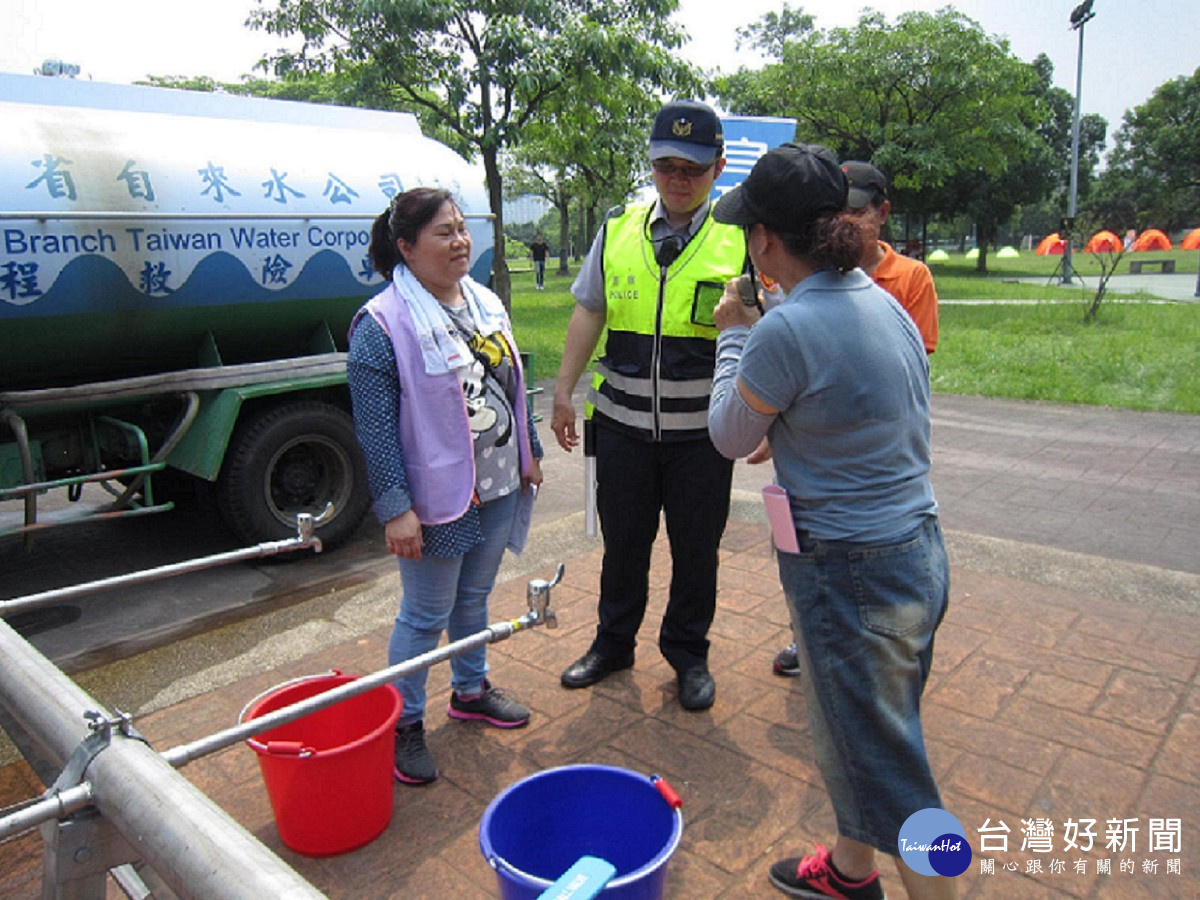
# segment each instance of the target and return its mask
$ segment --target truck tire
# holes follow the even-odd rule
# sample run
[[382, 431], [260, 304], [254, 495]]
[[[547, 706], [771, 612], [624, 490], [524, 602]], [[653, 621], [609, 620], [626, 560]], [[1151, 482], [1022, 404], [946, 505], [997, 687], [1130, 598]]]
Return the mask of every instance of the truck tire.
[[222, 515], [233, 534], [247, 545], [288, 538], [296, 534], [295, 515], [304, 511], [318, 516], [329, 502], [335, 506], [332, 517], [317, 528], [324, 547], [329, 549], [345, 540], [358, 526], [370, 503], [365, 466], [349, 413], [333, 404], [311, 401], [295, 401], [257, 411], [249, 410], [232, 437], [217, 484], [217, 502]]

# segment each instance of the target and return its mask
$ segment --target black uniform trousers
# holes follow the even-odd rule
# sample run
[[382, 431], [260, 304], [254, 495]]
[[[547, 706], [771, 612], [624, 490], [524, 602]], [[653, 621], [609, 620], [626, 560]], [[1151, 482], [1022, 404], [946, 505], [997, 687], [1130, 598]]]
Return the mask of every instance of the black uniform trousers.
[[650, 442], [625, 433], [596, 416], [596, 450], [597, 508], [605, 544], [600, 583], [599, 626], [591, 650], [607, 658], [618, 658], [632, 651], [647, 607], [652, 548], [658, 532], [660, 513], [664, 515], [673, 566], [668, 601], [659, 632], [659, 650], [677, 672], [706, 663], [709, 645], [707, 633], [715, 612], [719, 546], [728, 517], [733, 463], [719, 454], [706, 435], [692, 440]]

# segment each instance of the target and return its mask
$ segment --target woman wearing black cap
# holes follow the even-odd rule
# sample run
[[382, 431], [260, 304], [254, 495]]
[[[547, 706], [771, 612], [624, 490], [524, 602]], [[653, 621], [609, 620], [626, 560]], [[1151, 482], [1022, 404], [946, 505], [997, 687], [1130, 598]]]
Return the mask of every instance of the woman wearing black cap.
[[713, 315], [721, 334], [708, 422], [713, 443], [728, 458], [746, 456], [769, 436], [778, 484], [787, 491], [795, 535], [776, 533], [776, 542], [799, 552], [778, 552], [780, 576], [797, 637], [817, 761], [837, 817], [839, 834], [833, 850], [779, 861], [769, 870], [772, 884], [793, 897], [883, 898], [874, 858], [877, 849], [894, 856], [909, 896], [955, 897], [953, 879], [919, 874], [901, 858], [898, 842], [902, 827], [913, 813], [942, 806], [925, 751], [918, 703], [930, 668], [934, 633], [946, 610], [949, 573], [930, 481], [929, 369], [921, 336], [901, 306], [857, 267], [863, 245], [858, 227], [844, 217], [848, 182], [825, 148], [784, 145], [765, 154], [742, 184], [719, 201], [716, 221], [744, 226], [752, 262], [787, 291], [787, 299], [760, 320], [757, 309], [742, 302], [732, 282]]

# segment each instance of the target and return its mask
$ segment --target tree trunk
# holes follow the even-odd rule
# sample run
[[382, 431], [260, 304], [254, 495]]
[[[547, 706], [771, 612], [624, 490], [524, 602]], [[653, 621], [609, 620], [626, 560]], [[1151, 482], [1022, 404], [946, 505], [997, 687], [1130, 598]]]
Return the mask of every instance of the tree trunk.
[[987, 253], [989, 245], [993, 240], [996, 228], [995, 223], [988, 221], [979, 220], [976, 225], [977, 237], [977, 245], [979, 252], [976, 263], [976, 272], [987, 273]]
[[597, 222], [597, 210], [594, 204], [587, 205], [587, 216], [585, 232], [585, 244], [589, 249], [599, 229]]
[[578, 227], [578, 237], [575, 242], [574, 257], [576, 260], [580, 260], [588, 247], [590, 247], [590, 235], [587, 228], [586, 216], [587, 208], [587, 203], [581, 200], [579, 204], [577, 229]]
[[506, 309], [511, 311], [511, 283], [506, 258], [503, 211], [503, 195], [502, 182], [498, 164], [498, 154], [495, 148], [485, 147], [482, 154], [486, 177], [490, 208], [493, 216], [493, 230], [494, 240], [492, 289], [501, 299]]
[[570, 245], [570, 224], [569, 203], [567, 199], [563, 197], [562, 202], [558, 205], [560, 225], [559, 275], [569, 275], [568, 260]]

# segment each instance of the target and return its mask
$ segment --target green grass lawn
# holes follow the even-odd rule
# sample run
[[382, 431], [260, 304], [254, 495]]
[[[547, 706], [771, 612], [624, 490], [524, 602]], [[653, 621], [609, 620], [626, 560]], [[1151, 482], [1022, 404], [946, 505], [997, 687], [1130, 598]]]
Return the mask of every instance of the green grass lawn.
[[1046, 303], [1038, 304], [946, 305], [940, 308], [938, 350], [931, 358], [931, 383], [935, 392], [1036, 400], [1148, 410], [1200, 413], [1200, 304], [1122, 303], [1102, 305], [1098, 320], [1088, 326], [1082, 323], [1083, 304]]
[[[931, 383], [935, 392], [977, 395], [1146, 410], [1200, 413], [1200, 303], [1108, 302], [1102, 304], [1097, 321], [1085, 326], [1082, 315], [1092, 292], [1080, 290], [1077, 302], [1061, 302], [1072, 295], [1049, 282], [1059, 258], [1023, 253], [1019, 259], [989, 259], [989, 277], [973, 273], [974, 261], [958, 257], [932, 267], [940, 296], [962, 299], [1058, 300], [1045, 303], [966, 305], [947, 304], [941, 307], [938, 350], [931, 359]], [[513, 275], [513, 320], [520, 349], [534, 355], [534, 378], [543, 382], [557, 373], [567, 326], [574, 304], [569, 289], [575, 270], [561, 277], [549, 266], [545, 291], [535, 291], [532, 273]], [[1193, 251], [1172, 251], [1143, 257], [1176, 256], [1177, 272], [1196, 271], [1198, 254]], [[1100, 271], [1086, 255], [1076, 254], [1075, 267], [1091, 286]], [[1047, 284], [1011, 284], [1002, 279], [1045, 276]], [[1128, 272], [1128, 253], [1117, 268], [1120, 273]]]

